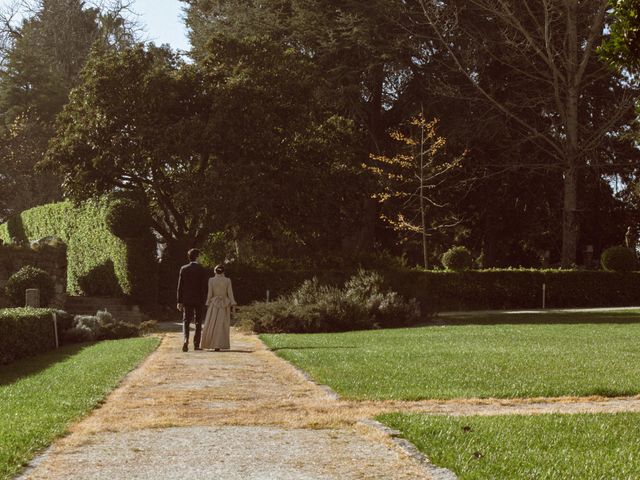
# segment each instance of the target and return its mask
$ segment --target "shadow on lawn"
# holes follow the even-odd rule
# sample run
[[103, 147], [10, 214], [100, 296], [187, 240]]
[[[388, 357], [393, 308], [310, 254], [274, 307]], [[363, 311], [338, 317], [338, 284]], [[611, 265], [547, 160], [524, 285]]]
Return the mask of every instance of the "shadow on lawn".
[[17, 381], [36, 374], [48, 368], [57, 363], [62, 362], [75, 355], [88, 346], [93, 345], [92, 343], [84, 343], [65, 346], [53, 351], [31, 357], [21, 359], [6, 365], [0, 365], [0, 387], [9, 385]]
[[302, 347], [291, 346], [287, 347], [280, 347], [270, 348], [270, 351], [274, 352], [278, 351], [293, 350], [314, 350], [327, 349], [331, 350], [346, 349], [355, 349], [360, 347], [352, 346], [308, 346]]
[[429, 322], [422, 326], [453, 326], [476, 325], [506, 325], [510, 324], [519, 325], [523, 324], [538, 325], [569, 324], [627, 324], [640, 323], [640, 314], [625, 312], [583, 312], [577, 313], [535, 312], [518, 314], [497, 312], [490, 314], [480, 314], [436, 316]]

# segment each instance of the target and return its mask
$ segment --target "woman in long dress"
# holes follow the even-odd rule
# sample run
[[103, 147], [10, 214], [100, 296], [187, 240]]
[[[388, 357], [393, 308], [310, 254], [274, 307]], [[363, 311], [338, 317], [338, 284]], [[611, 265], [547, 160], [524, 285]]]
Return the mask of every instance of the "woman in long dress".
[[224, 275], [224, 266], [218, 265], [214, 268], [215, 276], [209, 279], [207, 302], [208, 308], [203, 329], [201, 343], [201, 348], [218, 350], [230, 348], [230, 326], [231, 308], [236, 306], [231, 283], [231, 280]]

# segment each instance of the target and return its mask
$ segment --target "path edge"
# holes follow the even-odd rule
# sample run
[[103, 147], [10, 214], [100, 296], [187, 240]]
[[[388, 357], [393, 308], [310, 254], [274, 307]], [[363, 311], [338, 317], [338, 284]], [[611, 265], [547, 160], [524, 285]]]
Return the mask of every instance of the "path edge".
[[420, 465], [426, 472], [432, 480], [459, 480], [455, 473], [445, 468], [434, 465], [423, 453], [419, 451], [415, 445], [408, 440], [402, 437], [400, 431], [391, 428], [374, 419], [365, 419], [358, 422], [363, 425], [373, 428], [384, 435], [397, 447], [410, 458]]

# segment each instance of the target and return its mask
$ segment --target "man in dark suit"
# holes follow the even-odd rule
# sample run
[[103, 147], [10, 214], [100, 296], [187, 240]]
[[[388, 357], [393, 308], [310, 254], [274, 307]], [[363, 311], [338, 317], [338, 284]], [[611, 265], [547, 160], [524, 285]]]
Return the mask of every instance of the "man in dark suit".
[[184, 341], [182, 350], [187, 353], [188, 349], [189, 335], [191, 321], [193, 320], [195, 324], [194, 349], [200, 351], [200, 342], [202, 327], [202, 323], [206, 301], [208, 285], [208, 275], [206, 269], [196, 262], [201, 252], [196, 249], [192, 249], [187, 253], [190, 263], [181, 267], [178, 283], [177, 292], [177, 309], [183, 312], [183, 331]]

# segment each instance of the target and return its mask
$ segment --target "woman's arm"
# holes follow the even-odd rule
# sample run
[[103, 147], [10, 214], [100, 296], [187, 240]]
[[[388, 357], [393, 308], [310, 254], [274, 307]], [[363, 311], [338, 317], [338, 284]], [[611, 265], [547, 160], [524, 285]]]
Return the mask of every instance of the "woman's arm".
[[231, 279], [228, 279], [228, 283], [227, 294], [231, 302], [232, 307], [233, 306], [236, 306], [237, 304], [234, 298], [234, 296], [232, 286]]
[[213, 283], [211, 277], [208, 281], [208, 292], [207, 296], [206, 305], [209, 305], [213, 297]]

